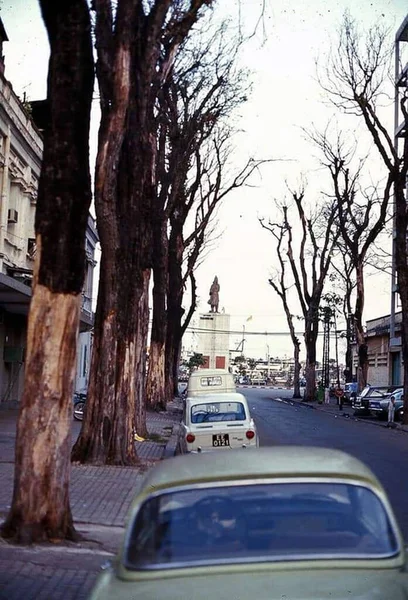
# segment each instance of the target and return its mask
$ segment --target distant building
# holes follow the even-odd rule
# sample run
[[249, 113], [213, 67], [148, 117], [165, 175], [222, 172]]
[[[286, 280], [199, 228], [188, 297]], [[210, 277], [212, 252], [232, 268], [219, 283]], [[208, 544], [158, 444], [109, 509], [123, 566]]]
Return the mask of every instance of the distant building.
[[[401, 353], [399, 348], [390, 344], [390, 333], [391, 315], [386, 315], [366, 322], [366, 341], [368, 349], [368, 359], [369, 363], [368, 380], [371, 385], [402, 385], [403, 374]], [[402, 313], [398, 312], [394, 314], [393, 322], [394, 336], [401, 336], [401, 329]], [[357, 359], [355, 358], [355, 368]]]

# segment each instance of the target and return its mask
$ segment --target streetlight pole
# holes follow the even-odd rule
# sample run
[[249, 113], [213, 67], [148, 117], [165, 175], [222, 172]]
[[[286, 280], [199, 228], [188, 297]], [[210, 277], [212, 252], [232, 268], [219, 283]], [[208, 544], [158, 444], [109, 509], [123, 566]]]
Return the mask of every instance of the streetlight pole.
[[269, 382], [270, 368], [269, 370], [270, 360], [270, 353], [269, 346], [270, 345], [266, 344], [267, 350], [267, 377]]

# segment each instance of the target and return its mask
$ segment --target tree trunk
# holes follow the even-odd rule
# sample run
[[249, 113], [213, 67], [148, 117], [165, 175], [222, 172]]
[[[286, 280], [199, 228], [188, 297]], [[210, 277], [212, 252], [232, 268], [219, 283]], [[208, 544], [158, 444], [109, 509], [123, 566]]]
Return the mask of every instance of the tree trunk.
[[300, 371], [301, 367], [300, 362], [300, 343], [294, 343], [294, 379], [293, 381], [294, 385], [294, 389], [293, 398], [301, 398], [300, 387]]
[[404, 169], [395, 176], [394, 190], [395, 194], [395, 226], [396, 230], [395, 247], [395, 254], [396, 268], [398, 276], [398, 290], [400, 298], [402, 315], [401, 332], [401, 344], [402, 350], [404, 398], [403, 419], [403, 424], [408, 425], [408, 278], [407, 235], [408, 219], [407, 206], [405, 197], [408, 160], [408, 138], [404, 142]]
[[49, 123], [45, 129], [43, 162], [39, 186], [36, 216], [36, 236], [38, 252], [36, 257], [32, 297], [28, 321], [25, 384], [17, 426], [14, 489], [11, 510], [2, 528], [3, 535], [17, 542], [29, 544], [49, 540], [75, 539], [76, 535], [70, 510], [69, 495], [72, 399], [81, 295], [85, 270], [85, 235], [91, 196], [89, 164], [89, 125], [93, 86], [93, 63], [89, 11], [86, 0], [56, 3], [51, 0], [40, 0], [43, 17], [48, 31], [51, 49], [48, 80]]
[[147, 377], [146, 392], [147, 405], [156, 410], [165, 410], [166, 406], [165, 355], [165, 347], [167, 323], [166, 307], [166, 303], [168, 275], [168, 256], [167, 221], [155, 223], [153, 234], [154, 251], [153, 254], [153, 276], [154, 280], [153, 295], [153, 315], [149, 354], [149, 360]]
[[183, 290], [182, 271], [182, 264], [184, 248], [182, 232], [182, 226], [176, 222], [173, 222], [169, 242], [169, 285], [167, 311], [167, 322], [166, 357], [166, 389], [168, 396], [168, 400], [172, 400], [173, 396], [178, 394], [178, 368], [181, 337], [181, 322], [183, 314], [182, 301]]
[[149, 315], [148, 296], [152, 258], [152, 236], [150, 208], [152, 203], [154, 154], [150, 145], [150, 135], [141, 135], [142, 127], [137, 128], [136, 101], [131, 100], [132, 112], [118, 167], [118, 182], [116, 196], [116, 215], [99, 221], [100, 238], [104, 240], [94, 335], [94, 345], [87, 402], [81, 431], [72, 453], [72, 460], [95, 464], [131, 465], [138, 462], [134, 442], [135, 431], [142, 436], [147, 435], [145, 402], [146, 354]]
[[76, 539], [69, 502], [69, 493], [72, 408], [72, 394], [75, 371], [75, 361], [80, 302], [80, 296], [54, 293], [37, 283], [31, 303], [27, 344], [27, 354], [25, 388], [18, 421], [15, 463], [15, 484], [11, 511], [2, 530], [3, 536], [12, 538], [16, 542], [25, 544], [55, 539]]
[[[318, 320], [316, 316], [313, 319], [307, 320], [305, 330], [306, 365], [305, 373], [306, 381], [306, 385], [304, 397], [304, 401], [314, 401], [316, 398], [316, 344], [318, 332]], [[314, 312], [312, 307], [311, 313], [313, 311], [317, 316], [317, 308]]]
[[355, 334], [358, 350], [358, 371], [357, 375], [358, 387], [358, 391], [360, 391], [367, 385], [368, 377], [368, 352], [362, 320], [365, 299], [364, 290], [363, 261], [356, 263], [356, 301], [354, 317]]
[[144, 375], [146, 360], [146, 346], [148, 315], [148, 291], [150, 272], [146, 270], [141, 289], [132, 276], [132, 265], [124, 258], [120, 258], [118, 254], [112, 268], [108, 268], [107, 261], [102, 257], [97, 311], [96, 316], [90, 378], [85, 412], [81, 431], [72, 452], [72, 460], [92, 464], [133, 465], [138, 463], [134, 440], [135, 431], [142, 436], [147, 434], [144, 402], [140, 400], [144, 395]]

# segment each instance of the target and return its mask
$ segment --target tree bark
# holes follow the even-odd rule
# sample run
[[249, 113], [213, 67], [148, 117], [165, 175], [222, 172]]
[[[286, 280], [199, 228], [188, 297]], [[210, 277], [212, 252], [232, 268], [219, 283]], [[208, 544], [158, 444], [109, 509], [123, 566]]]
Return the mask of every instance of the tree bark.
[[182, 303], [183, 282], [182, 271], [182, 264], [184, 249], [183, 237], [182, 230], [183, 226], [172, 218], [172, 226], [169, 243], [169, 286], [167, 312], [167, 321], [168, 325], [166, 343], [166, 365], [165, 365], [167, 400], [171, 400], [173, 396], [178, 394], [178, 383], [177, 379], [181, 333], [181, 322], [183, 314]]
[[367, 385], [368, 377], [368, 350], [362, 320], [364, 305], [364, 287], [363, 264], [359, 261], [356, 265], [356, 302], [354, 318], [355, 333], [358, 351], [358, 372], [357, 376], [358, 384], [358, 391], [360, 391]]
[[2, 529], [3, 536], [24, 544], [49, 540], [76, 539], [69, 501], [70, 464], [72, 409], [72, 393], [75, 369], [76, 344], [80, 305], [80, 295], [54, 293], [45, 287], [37, 284], [32, 300], [27, 341], [27, 357], [25, 387], [18, 421], [15, 463], [15, 482], [11, 512]]
[[304, 398], [305, 401], [314, 401], [316, 398], [316, 344], [318, 333], [318, 327], [317, 306], [314, 311], [312, 306], [310, 312], [315, 312], [315, 316], [310, 316], [306, 319], [305, 332], [306, 364], [305, 374], [306, 384]]
[[35, 226], [38, 251], [34, 270], [33, 291], [28, 321], [25, 384], [17, 426], [14, 487], [12, 505], [1, 532], [4, 536], [17, 542], [30, 544], [35, 542], [76, 538], [69, 501], [70, 460], [73, 386], [76, 362], [76, 350], [81, 298], [85, 269], [85, 235], [91, 196], [89, 164], [89, 127], [94, 75], [89, 10], [85, 0], [75, 0], [56, 3], [51, 0], [39, 0], [51, 47], [48, 80], [49, 123], [45, 129], [43, 162], [39, 186]]
[[294, 342], [294, 378], [293, 382], [294, 386], [293, 398], [301, 398], [300, 387], [300, 372], [301, 368], [300, 361], [300, 345], [299, 341]]
[[407, 238], [408, 220], [407, 203], [405, 197], [405, 188], [407, 176], [408, 158], [408, 138], [404, 143], [404, 168], [399, 172], [395, 174], [394, 193], [395, 191], [395, 226], [396, 230], [395, 245], [395, 257], [397, 274], [398, 288], [401, 304], [402, 317], [401, 330], [401, 343], [402, 351], [404, 398], [403, 424], [408, 424], [408, 277]]
[[147, 405], [154, 410], [165, 410], [166, 406], [165, 350], [167, 323], [166, 302], [168, 287], [168, 253], [167, 220], [156, 222], [153, 229], [153, 242], [154, 246], [153, 259], [153, 314], [149, 353], [149, 359], [146, 388]]

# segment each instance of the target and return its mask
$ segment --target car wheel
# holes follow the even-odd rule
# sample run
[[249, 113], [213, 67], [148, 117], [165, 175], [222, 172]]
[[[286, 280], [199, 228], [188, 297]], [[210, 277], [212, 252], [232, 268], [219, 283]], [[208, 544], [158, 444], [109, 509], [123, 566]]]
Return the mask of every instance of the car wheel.
[[398, 421], [402, 421], [403, 415], [403, 408], [399, 408], [395, 413], [395, 420]]
[[79, 401], [81, 402], [77, 402], [74, 406], [74, 417], [76, 420], [81, 421], [83, 420], [83, 414], [85, 403], [86, 402]]

